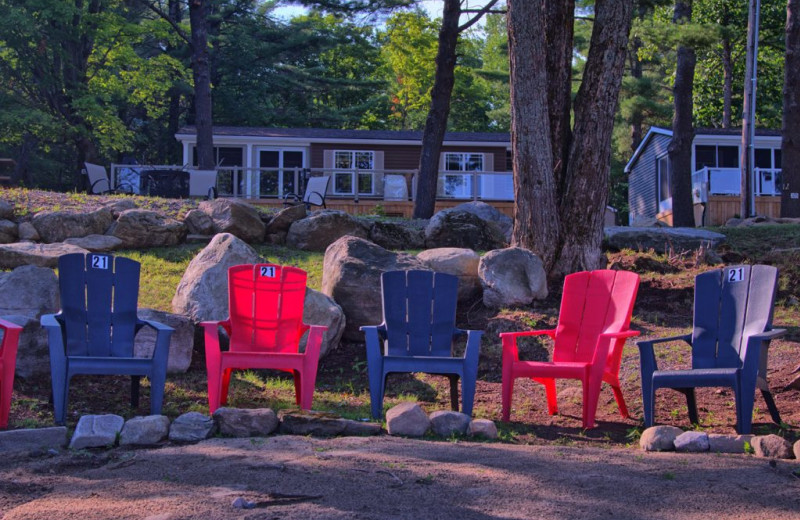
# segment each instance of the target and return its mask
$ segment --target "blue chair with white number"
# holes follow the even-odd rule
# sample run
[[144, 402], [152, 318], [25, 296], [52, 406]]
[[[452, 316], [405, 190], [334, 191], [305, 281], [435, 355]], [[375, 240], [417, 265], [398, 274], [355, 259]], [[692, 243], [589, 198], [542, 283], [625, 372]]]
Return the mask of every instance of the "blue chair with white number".
[[[785, 334], [785, 329], [772, 329], [773, 306], [777, 287], [778, 272], [775, 267], [763, 265], [741, 265], [715, 270], [697, 275], [695, 285], [694, 316], [693, 332], [687, 335], [639, 342], [645, 426], [652, 426], [654, 422], [655, 391], [660, 388], [671, 388], [685, 393], [690, 421], [696, 424], [698, 420], [694, 389], [698, 387], [730, 387], [734, 390], [737, 416], [737, 431], [741, 434], [751, 433], [755, 388], [760, 389], [773, 420], [780, 424], [780, 416], [767, 383], [767, 355], [770, 341]], [[688, 343], [692, 350], [692, 368], [684, 370], [658, 370], [653, 345], [678, 340]]]
[[[131, 375], [131, 407], [138, 407], [140, 378], [145, 375], [150, 381], [150, 414], [160, 414], [163, 400], [170, 340], [173, 329], [158, 322], [139, 319], [137, 315], [140, 264], [130, 259], [101, 254], [76, 254], [61, 255], [58, 262], [60, 295], [62, 310], [57, 314], [49, 314], [41, 316], [41, 324], [48, 331], [55, 423], [64, 424], [70, 379], [76, 374], [104, 375]], [[134, 340], [138, 331], [147, 325], [156, 331], [155, 347], [151, 358], [134, 357]]]

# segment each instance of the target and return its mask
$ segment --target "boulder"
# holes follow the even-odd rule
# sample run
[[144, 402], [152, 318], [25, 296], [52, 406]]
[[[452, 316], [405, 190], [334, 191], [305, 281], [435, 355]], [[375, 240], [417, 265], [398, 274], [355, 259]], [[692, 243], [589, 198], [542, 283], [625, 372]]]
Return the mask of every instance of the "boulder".
[[673, 443], [676, 451], [681, 452], [704, 452], [709, 451], [709, 439], [706, 432], [692, 431], [686, 431], [676, 437]]
[[757, 457], [785, 459], [789, 459], [793, 457], [792, 444], [784, 438], [774, 434], [753, 437], [751, 445]]
[[227, 319], [228, 313], [227, 272], [229, 267], [236, 265], [258, 263], [260, 258], [253, 248], [232, 234], [222, 233], [215, 236], [208, 245], [196, 255], [187, 268], [177, 288], [172, 301], [172, 308], [175, 313], [187, 316], [194, 322]]
[[458, 276], [458, 296], [459, 302], [470, 303], [481, 293], [482, 288], [478, 272], [480, 257], [477, 253], [470, 249], [460, 248], [436, 248], [420, 252], [417, 257], [432, 270]]
[[30, 242], [19, 242], [10, 244], [0, 244], [0, 269], [12, 269], [21, 266], [30, 265], [53, 268], [57, 267], [58, 259], [61, 255], [73, 253], [79, 253], [86, 254], [88, 251], [78, 246], [60, 243], [48, 244], [41, 244]]
[[793, 448], [793, 452], [795, 459], [796, 459], [800, 460], [800, 440], [799, 440], [794, 443]]
[[[185, 316], [146, 308], [140, 308], [137, 313], [140, 319], [156, 321], [175, 329], [170, 339], [167, 372], [172, 373], [185, 373], [189, 368], [191, 364], [194, 345], [194, 326], [191, 320]], [[134, 357], [152, 358], [157, 332], [149, 327], [143, 327], [135, 336], [134, 351]]]
[[377, 423], [366, 423], [342, 418], [333, 413], [308, 410], [296, 410], [290, 409], [281, 411], [279, 415], [281, 422], [280, 429], [281, 433], [297, 435], [310, 435], [326, 437], [341, 435], [356, 435], [363, 436], [380, 434], [381, 426]]
[[41, 326], [39, 318], [28, 315], [2, 315], [3, 319], [23, 327], [19, 339], [15, 373], [18, 378], [29, 379], [50, 375], [50, 368], [49, 345], [47, 333]]
[[[330, 297], [311, 288], [307, 288], [304, 301], [303, 323], [311, 325], [321, 325], [329, 327], [324, 333], [320, 348], [320, 359], [338, 347], [345, 329], [345, 315], [341, 307]], [[306, 332], [300, 340], [300, 349], [305, 352], [308, 336]]]
[[142, 248], [172, 246], [183, 242], [187, 233], [186, 227], [183, 223], [150, 210], [134, 209], [122, 211], [113, 226], [109, 229], [108, 233], [122, 240], [124, 248], [137, 249]]
[[81, 416], [79, 420], [68, 448], [77, 450], [86, 448], [107, 447], [113, 447], [116, 443], [118, 435], [123, 427], [125, 421], [121, 416], [110, 414], [104, 415], [87, 415]]
[[19, 233], [17, 224], [11, 221], [7, 220], [0, 220], [0, 243], [4, 244], [16, 242], [19, 237]]
[[541, 260], [534, 254], [526, 249], [518, 248], [507, 248], [488, 252], [480, 260], [478, 272], [483, 289], [483, 300], [485, 307], [496, 308], [529, 305], [533, 300], [546, 298], [548, 293], [546, 274]]
[[456, 206], [451, 210], [456, 211], [463, 211], [474, 214], [484, 220], [495, 223], [505, 237], [506, 242], [510, 242], [513, 228], [513, 220], [509, 217], [493, 206], [482, 201], [471, 201]]
[[731, 435], [708, 433], [709, 451], [716, 453], [744, 453], [746, 444], [752, 444], [752, 435]]
[[494, 222], [487, 221], [470, 212], [457, 210], [453, 208], [440, 211], [432, 216], [425, 230], [425, 244], [427, 248], [451, 247], [466, 248], [476, 250], [490, 250], [505, 247], [506, 243], [504, 234]]
[[470, 422], [467, 434], [471, 437], [482, 437], [486, 439], [498, 439], [498, 434], [497, 427], [493, 421], [486, 419], [475, 419]]
[[55, 427], [30, 429], [21, 429], [5, 431], [0, 431], [0, 453], [7, 455], [14, 452], [29, 452], [33, 451], [44, 452], [51, 449], [59, 449], [64, 448], [67, 444], [67, 429], [64, 425]]
[[351, 236], [344, 236], [329, 246], [325, 253], [323, 264], [322, 292], [331, 297], [343, 310], [346, 320], [343, 338], [353, 341], [363, 341], [364, 337], [359, 328], [365, 325], [376, 325], [382, 322], [381, 287], [380, 277], [383, 272], [395, 270], [409, 270], [413, 269], [430, 270], [416, 257], [403, 253], [393, 253], [367, 240]]
[[170, 424], [168, 417], [160, 415], [145, 416], [135, 417], [125, 422], [120, 433], [119, 446], [152, 446], [157, 445], [166, 440], [169, 434]]
[[644, 228], [621, 227], [617, 226], [604, 228], [606, 245], [613, 250], [619, 250], [626, 249], [646, 251], [652, 249], [656, 252], [662, 254], [671, 251], [677, 253], [704, 248], [713, 250], [726, 239], [722, 234], [702, 229], [688, 228], [656, 227]]
[[215, 233], [229, 233], [246, 242], [261, 242], [264, 238], [265, 226], [256, 208], [244, 202], [234, 199], [215, 199], [210, 201], [204, 201], [199, 204], [199, 210], [207, 214], [213, 220]]
[[266, 226], [265, 230], [265, 234], [268, 238], [275, 235], [285, 238], [292, 224], [297, 221], [306, 218], [307, 214], [306, 208], [304, 204], [296, 204], [298, 205], [289, 206], [278, 212]]
[[466, 435], [472, 419], [466, 414], [454, 411], [435, 411], [429, 417], [431, 430], [437, 435], [443, 437], [449, 437], [453, 435]]
[[369, 237], [369, 230], [365, 224], [345, 212], [336, 210], [322, 210], [314, 212], [306, 218], [293, 222], [290, 227], [286, 239], [287, 246], [297, 249], [311, 251], [323, 251], [338, 239], [344, 236], [351, 236], [365, 238]]
[[81, 237], [93, 234], [105, 234], [114, 221], [112, 211], [106, 208], [101, 208], [94, 211], [88, 212], [46, 211], [35, 214], [31, 222], [44, 242], [49, 243], [63, 242], [66, 238]]
[[188, 234], [193, 235], [204, 235], [202, 236], [213, 235], [215, 232], [215, 227], [213, 219], [206, 213], [198, 209], [192, 209], [184, 216], [184, 223], [187, 228]]
[[126, 198], [116, 198], [110, 201], [103, 204], [103, 206], [111, 211], [114, 218], [117, 218], [121, 212], [131, 209], [136, 209], [138, 207], [134, 200], [131, 198], [124, 197]]
[[212, 436], [216, 430], [216, 425], [214, 420], [210, 417], [198, 412], [189, 412], [179, 416], [172, 422], [169, 432], [169, 440], [175, 442], [198, 442], [206, 439]]
[[21, 222], [18, 227], [18, 233], [20, 241], [37, 241], [42, 240], [38, 232], [31, 222], [27, 221], [25, 222]]
[[386, 412], [386, 418], [387, 430], [390, 435], [400, 435], [414, 437], [422, 437], [430, 428], [431, 422], [428, 416], [416, 403], [404, 402], [393, 407]]
[[273, 410], [268, 408], [258, 409], [241, 409], [222, 407], [216, 410], [213, 415], [214, 420], [220, 433], [225, 436], [236, 437], [242, 437], [265, 436], [270, 434], [277, 430], [279, 423], [278, 417]]
[[121, 248], [124, 242], [119, 238], [109, 235], [101, 235], [93, 234], [85, 237], [71, 238], [65, 240], [64, 243], [77, 246], [92, 252], [110, 252]]
[[639, 443], [642, 450], [649, 451], [673, 451], [675, 448], [674, 442], [677, 437], [683, 433], [681, 429], [673, 426], [663, 425], [658, 425], [646, 429], [641, 435]]
[[380, 246], [390, 250], [397, 250], [420, 249], [424, 248], [425, 243], [424, 230], [406, 226], [393, 222], [385, 222], [377, 221], [372, 224], [369, 233], [369, 239]]
[[0, 219], [13, 220], [14, 216], [15, 208], [14, 204], [8, 202], [8, 201], [0, 199]]

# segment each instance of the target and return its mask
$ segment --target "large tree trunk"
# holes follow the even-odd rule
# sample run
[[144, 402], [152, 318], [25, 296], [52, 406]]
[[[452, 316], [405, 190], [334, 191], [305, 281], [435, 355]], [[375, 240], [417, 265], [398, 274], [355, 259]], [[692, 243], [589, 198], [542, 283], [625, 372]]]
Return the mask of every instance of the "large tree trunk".
[[450, 111], [450, 102], [455, 80], [456, 48], [459, 32], [459, 20], [461, 12], [460, 0], [445, 0], [444, 4], [442, 25], [439, 34], [435, 79], [431, 94], [431, 105], [426, 120], [422, 141], [422, 146], [413, 215], [414, 218], [429, 218], [434, 214], [438, 176], [439, 157]]
[[[672, 125], [673, 136], [669, 146], [669, 157], [671, 165], [671, 186], [673, 227], [695, 227], [692, 194], [692, 167], [691, 160], [694, 132], [692, 123], [693, 105], [693, 83], [696, 61], [695, 50], [680, 44], [678, 48], [675, 82], [673, 90], [674, 98], [674, 111]], [[677, 0], [675, 3], [673, 23], [678, 24], [690, 21], [692, 14], [692, 0]]]
[[560, 237], [556, 193], [557, 186], [553, 174], [553, 162], [548, 104], [547, 43], [543, 28], [547, 23], [541, 0], [507, 0], [507, 15], [510, 67], [511, 136], [515, 203], [515, 220], [511, 244], [528, 249], [539, 255], [548, 271], [554, 263]]
[[785, 70], [783, 94], [782, 153], [781, 217], [800, 217], [800, 0], [788, 0], [787, 5]]
[[582, 82], [575, 99], [574, 118], [575, 122], [566, 173], [566, 189], [559, 201], [562, 232], [558, 258], [550, 274], [565, 274], [582, 270], [591, 270], [606, 267], [601, 248], [604, 218], [609, 188], [612, 130], [627, 52], [628, 37], [632, 21], [633, 2], [629, 0], [596, 0], [595, 5], [595, 20]]
[[[173, 138], [180, 128], [181, 104], [182, 93], [180, 87], [174, 86], [169, 91], [170, 103], [169, 104], [167, 126], [167, 135]], [[167, 164], [180, 163], [182, 154], [179, 147], [175, 146], [174, 139], [163, 139], [159, 153], [159, 159]], [[168, 15], [170, 20], [177, 24], [181, 22], [182, 18], [181, 0], [169, 0], [168, 5]], [[169, 44], [167, 52], [175, 52], [175, 47]]]
[[216, 165], [214, 160], [213, 143], [212, 105], [209, 58], [207, 46], [207, 15], [206, 11], [208, 0], [190, 0], [189, 5], [194, 86], [195, 97], [194, 101], [197, 138], [197, 166], [201, 169], [214, 169]]
[[547, 0], [545, 34], [548, 48], [546, 65], [548, 75], [547, 90], [549, 110], [553, 168], [558, 197], [562, 196], [565, 186], [565, 175], [571, 139], [571, 87], [573, 54], [574, 18], [575, 0]]

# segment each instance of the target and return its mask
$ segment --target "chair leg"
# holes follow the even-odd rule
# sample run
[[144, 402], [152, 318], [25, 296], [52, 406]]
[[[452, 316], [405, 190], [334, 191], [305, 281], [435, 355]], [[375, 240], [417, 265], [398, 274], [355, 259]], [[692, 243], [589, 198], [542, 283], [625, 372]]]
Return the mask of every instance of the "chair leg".
[[13, 390], [13, 373], [10, 378], [6, 373], [0, 381], [0, 428], [7, 428], [9, 419], [11, 398]]
[[695, 392], [695, 388], [678, 388], [676, 390], [684, 394], [686, 398], [687, 403], [687, 407], [690, 423], [694, 425], [699, 423], [699, 417], [697, 409]]
[[301, 404], [302, 402], [302, 381], [300, 373], [295, 370], [292, 373], [294, 382], [295, 396], [296, 405], [302, 408]]
[[459, 411], [459, 392], [458, 388], [459, 380], [459, 375], [453, 374], [447, 375], [450, 385], [450, 393], [451, 409], [454, 411]]
[[554, 415], [558, 414], [557, 394], [556, 383], [555, 379], [551, 378], [533, 378], [534, 381], [543, 385], [545, 390], [548, 413], [550, 415]]
[[371, 412], [373, 419], [380, 419], [382, 415], [383, 402], [385, 389], [385, 382], [388, 374], [378, 374], [374, 376], [370, 373], [369, 382], [370, 390]]
[[139, 405], [140, 389], [140, 376], [131, 376], [131, 409], [137, 409]]
[[629, 418], [629, 413], [620, 387], [618, 384], [617, 386], [611, 385], [615, 400], [618, 406], [620, 413], [623, 418]]
[[598, 378], [588, 377], [583, 381], [583, 429], [595, 428], [595, 419], [599, 398], [600, 391], [602, 380]]
[[220, 405], [226, 405], [228, 401], [228, 395], [231, 376], [233, 369], [229, 368], [223, 371], [220, 389]]
[[472, 416], [473, 412], [475, 391], [476, 391], [476, 376], [468, 373], [465, 373], [461, 379], [462, 407], [462, 412], [467, 415]]
[[508, 376], [504, 369], [502, 381], [502, 420], [506, 422], [510, 421], [510, 414], [515, 378], [511, 375], [509, 370]]
[[65, 425], [66, 408], [68, 399], [69, 383], [69, 379], [66, 374], [59, 371], [58, 373], [54, 372], [52, 374], [52, 398], [54, 413], [54, 422], [58, 425]]
[[762, 395], [766, 403], [772, 419], [774, 423], [780, 425], [782, 421], [778, 410], [771, 392], [767, 390], [761, 390]]
[[162, 408], [165, 390], [166, 376], [166, 363], [162, 366], [155, 366], [152, 372], [150, 379], [151, 386], [150, 393], [150, 411], [151, 415], [160, 415]]
[[740, 434], [750, 434], [752, 427], [752, 419], [754, 404], [756, 387], [754, 377], [752, 383], [745, 378], [740, 377], [738, 379], [737, 384], [734, 388], [737, 412], [737, 432]]

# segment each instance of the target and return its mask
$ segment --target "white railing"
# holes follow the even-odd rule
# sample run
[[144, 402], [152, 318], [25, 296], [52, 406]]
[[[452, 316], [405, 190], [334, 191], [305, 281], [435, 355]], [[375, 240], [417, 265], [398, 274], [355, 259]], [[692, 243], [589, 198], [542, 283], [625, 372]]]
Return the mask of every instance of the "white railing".
[[[709, 195], [739, 195], [741, 190], [741, 170], [737, 168], [712, 168], [706, 167], [693, 173], [692, 180], [694, 203], [707, 202]], [[754, 173], [755, 180], [753, 192], [757, 196], [780, 196], [780, 183], [781, 169], [755, 168]]]

